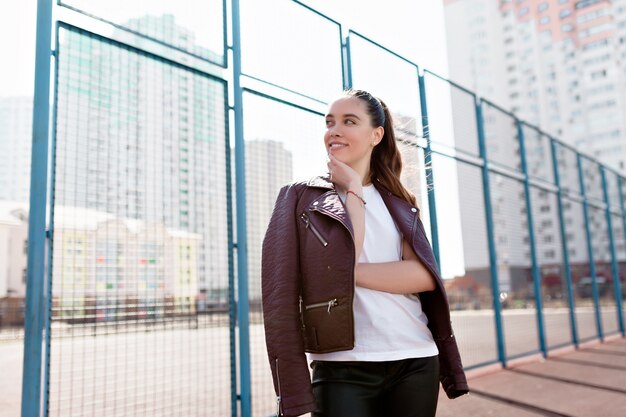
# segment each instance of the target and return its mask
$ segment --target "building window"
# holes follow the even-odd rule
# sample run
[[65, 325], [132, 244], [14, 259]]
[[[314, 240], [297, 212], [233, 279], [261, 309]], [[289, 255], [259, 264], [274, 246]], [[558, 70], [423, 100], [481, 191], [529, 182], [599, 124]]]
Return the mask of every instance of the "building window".
[[518, 16], [524, 16], [528, 14], [529, 10], [529, 8], [527, 7], [522, 7], [518, 13]]
[[541, 12], [542, 12], [548, 9], [549, 8], [549, 4], [547, 2], [543, 2], [538, 5], [538, 11]]
[[571, 32], [574, 28], [574, 26], [573, 25], [568, 23], [561, 26], [562, 31], [565, 32]]
[[562, 20], [563, 19], [571, 15], [572, 13], [571, 9], [562, 9], [559, 14], [559, 16]]

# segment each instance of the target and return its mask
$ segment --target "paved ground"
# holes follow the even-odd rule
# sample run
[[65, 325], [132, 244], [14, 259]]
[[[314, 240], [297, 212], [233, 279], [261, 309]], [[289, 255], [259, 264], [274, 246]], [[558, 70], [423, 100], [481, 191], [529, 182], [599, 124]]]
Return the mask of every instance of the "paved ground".
[[508, 369], [495, 371], [487, 374], [470, 376], [470, 384], [471, 394], [455, 400], [448, 400], [442, 392], [437, 417], [499, 416], [516, 417], [549, 416], [560, 417], [626, 417], [626, 339], [618, 338], [601, 343], [590, 343], [577, 351], [561, 352], [544, 360], [537, 358], [527, 358], [524, 363], [512, 364]]
[[[134, 416], [139, 415], [166, 416], [224, 416], [230, 413], [230, 355], [228, 329], [202, 322], [200, 328], [136, 329], [119, 327], [116, 334], [88, 335], [71, 328], [54, 332], [51, 356], [50, 416]], [[619, 338], [603, 343], [589, 344], [579, 351], [571, 351], [541, 362], [539, 357], [527, 358], [525, 364], [515, 363], [508, 369], [470, 379], [473, 394], [450, 402], [442, 393], [438, 416], [591, 416], [595, 417], [626, 416], [626, 339]], [[455, 312], [453, 319], [465, 366], [473, 366], [496, 357], [492, 315], [484, 312]], [[18, 417], [21, 391], [22, 342], [0, 342], [0, 417]], [[250, 326], [253, 399], [253, 416], [264, 417], [270, 415], [276, 405], [264, 346], [262, 325]], [[537, 350], [534, 314], [528, 311], [509, 311], [504, 316], [507, 353], [512, 354]], [[569, 332], [569, 320], [564, 311], [552, 310], [546, 317], [547, 334], [552, 346], [559, 341], [567, 343]], [[580, 331], [593, 326], [593, 311], [580, 310], [576, 313]], [[486, 368], [478, 368], [477, 372], [485, 372]]]

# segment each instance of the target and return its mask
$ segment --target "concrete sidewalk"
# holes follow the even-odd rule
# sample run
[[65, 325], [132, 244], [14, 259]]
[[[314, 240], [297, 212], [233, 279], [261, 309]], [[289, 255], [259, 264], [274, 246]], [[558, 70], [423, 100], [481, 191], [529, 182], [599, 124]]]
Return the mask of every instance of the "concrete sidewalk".
[[534, 357], [511, 363], [506, 369], [483, 369], [468, 373], [471, 394], [451, 401], [441, 391], [437, 417], [495, 416], [518, 417], [544, 416], [565, 417], [626, 417], [626, 339], [620, 337], [606, 340], [604, 343], [594, 342], [583, 345], [579, 350], [565, 349], [552, 354], [546, 359]]

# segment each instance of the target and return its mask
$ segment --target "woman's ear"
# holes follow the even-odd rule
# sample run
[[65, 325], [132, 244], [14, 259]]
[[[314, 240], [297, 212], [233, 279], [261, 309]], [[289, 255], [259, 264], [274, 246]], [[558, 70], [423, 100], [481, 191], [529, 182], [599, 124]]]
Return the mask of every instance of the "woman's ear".
[[384, 127], [380, 126], [375, 129], [374, 129], [373, 133], [372, 146], [374, 146], [378, 145], [381, 141], [384, 135]]

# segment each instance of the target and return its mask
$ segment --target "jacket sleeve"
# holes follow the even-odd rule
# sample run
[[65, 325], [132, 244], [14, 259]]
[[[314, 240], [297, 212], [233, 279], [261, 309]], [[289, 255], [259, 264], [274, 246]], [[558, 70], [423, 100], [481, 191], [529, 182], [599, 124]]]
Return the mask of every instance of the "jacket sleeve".
[[299, 308], [300, 279], [299, 251], [296, 207], [298, 200], [296, 185], [286, 185], [279, 192], [262, 246], [262, 301], [266, 343], [280, 415], [297, 416], [315, 410], [315, 401], [312, 390], [310, 376], [302, 338]]

